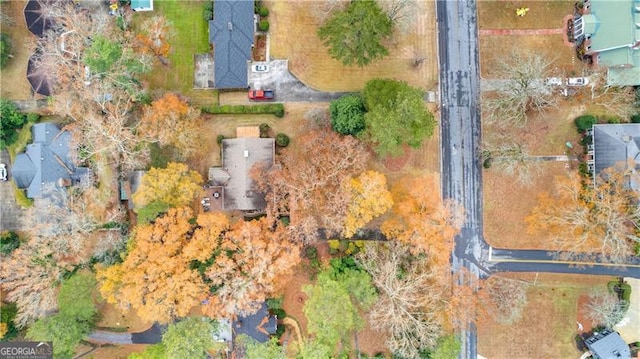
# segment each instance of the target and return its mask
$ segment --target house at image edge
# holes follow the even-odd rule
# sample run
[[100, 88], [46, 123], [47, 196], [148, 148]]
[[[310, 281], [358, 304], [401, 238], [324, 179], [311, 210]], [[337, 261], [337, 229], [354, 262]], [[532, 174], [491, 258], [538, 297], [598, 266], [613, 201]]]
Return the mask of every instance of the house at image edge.
[[631, 358], [631, 353], [629, 347], [620, 336], [617, 332], [607, 329], [596, 333], [591, 337], [584, 341], [585, 344], [592, 354], [592, 359], [627, 359]]
[[[587, 165], [594, 177], [606, 169], [612, 167], [622, 169], [636, 175], [640, 173], [640, 124], [595, 124], [587, 134], [592, 136], [592, 142], [588, 147], [588, 156]], [[629, 176], [629, 186], [636, 190], [640, 190], [640, 184], [637, 179], [640, 176]]]
[[61, 130], [55, 123], [39, 123], [32, 126], [32, 143], [27, 146], [25, 152], [17, 155], [11, 169], [12, 176], [18, 188], [26, 190], [27, 198], [43, 198], [43, 186], [50, 184], [62, 187], [78, 184], [90, 174], [90, 169], [83, 167], [75, 167], [70, 152], [71, 133], [65, 130]]
[[215, 0], [214, 5], [214, 19], [209, 22], [209, 42], [213, 45], [214, 65], [214, 89], [246, 89], [248, 85], [248, 63], [251, 59], [255, 28], [254, 11], [254, 2], [243, 0]]
[[608, 68], [608, 76], [607, 81], [609, 85], [626, 86], [635, 86], [640, 85], [640, 0], [584, 0], [583, 14], [574, 18], [574, 37], [576, 44], [585, 46], [585, 54], [592, 56], [594, 63]]

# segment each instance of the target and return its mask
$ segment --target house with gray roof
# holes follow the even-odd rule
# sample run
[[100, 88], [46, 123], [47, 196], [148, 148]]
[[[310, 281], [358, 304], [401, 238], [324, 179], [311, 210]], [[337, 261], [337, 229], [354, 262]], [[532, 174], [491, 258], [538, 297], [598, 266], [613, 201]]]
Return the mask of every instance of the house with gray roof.
[[43, 185], [52, 184], [59, 186], [67, 186], [79, 183], [91, 173], [88, 168], [75, 166], [70, 155], [70, 145], [71, 135], [67, 130], [62, 130], [54, 123], [39, 123], [32, 126], [32, 143], [27, 146], [25, 152], [17, 155], [11, 170], [12, 176], [18, 188], [26, 190], [27, 198], [41, 198], [43, 194]]
[[214, 59], [214, 88], [221, 89], [233, 89], [248, 88], [248, 62], [251, 58], [251, 54], [254, 41], [255, 24], [254, 15], [254, 1], [238, 0], [215, 0], [214, 5], [214, 19], [209, 22], [209, 42], [213, 45]]
[[583, 4], [583, 13], [574, 18], [574, 38], [577, 45], [584, 45], [586, 55], [591, 55], [595, 63], [608, 67], [608, 76], [607, 81], [609, 85], [626, 86], [633, 86], [640, 85], [640, 0], [585, 0]]
[[[592, 139], [592, 144], [588, 146], [588, 153], [591, 158], [587, 163], [594, 176], [611, 167], [627, 170], [632, 174], [637, 173], [640, 169], [640, 124], [595, 124], [590, 132]], [[639, 176], [630, 176], [630, 187], [640, 191], [640, 184], [635, 179]]]
[[262, 166], [268, 169], [273, 165], [275, 156], [275, 142], [273, 138], [260, 138], [246, 137], [244, 138], [226, 139], [222, 141], [222, 167], [210, 167], [208, 178], [210, 187], [219, 188], [221, 192], [222, 206], [223, 210], [259, 211], [264, 209], [266, 205], [264, 194], [258, 191], [249, 173], [254, 166]]
[[233, 323], [234, 336], [244, 334], [261, 343], [267, 342], [271, 336], [276, 334], [277, 328], [277, 316], [270, 314], [267, 304], [263, 302], [258, 310], [255, 314], [238, 318]]
[[592, 359], [630, 359], [631, 355], [630, 348], [624, 341], [617, 332], [612, 331], [608, 329], [606, 329], [600, 332], [597, 332], [591, 337], [583, 341], [592, 354]]

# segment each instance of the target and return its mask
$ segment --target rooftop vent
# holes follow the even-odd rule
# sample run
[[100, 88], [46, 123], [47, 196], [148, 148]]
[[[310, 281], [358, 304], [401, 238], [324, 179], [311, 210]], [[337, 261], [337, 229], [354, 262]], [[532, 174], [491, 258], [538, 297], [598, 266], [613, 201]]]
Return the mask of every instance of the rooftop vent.
[[248, 150], [244, 150], [244, 157], [247, 158], [249, 157], [249, 152]]
[[227, 25], [228, 30], [231, 31], [233, 30], [233, 26], [232, 22], [228, 22]]
[[623, 135], [622, 137], [622, 141], [625, 142], [630, 142], [631, 140], [631, 136], [627, 135]]

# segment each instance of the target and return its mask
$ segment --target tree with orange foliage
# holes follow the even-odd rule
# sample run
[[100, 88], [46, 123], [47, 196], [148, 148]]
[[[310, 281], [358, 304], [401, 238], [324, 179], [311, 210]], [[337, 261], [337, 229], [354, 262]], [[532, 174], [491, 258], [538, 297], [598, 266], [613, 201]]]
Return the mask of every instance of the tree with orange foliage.
[[373, 219], [389, 210], [393, 204], [393, 200], [391, 194], [387, 188], [386, 178], [384, 174], [374, 171], [366, 171], [357, 177], [345, 180], [343, 184], [345, 192], [349, 199], [342, 234], [346, 237], [351, 237], [361, 228]]
[[604, 171], [596, 177], [594, 183], [583, 183], [583, 179], [576, 173], [571, 173], [566, 177], [556, 177], [552, 193], [544, 192], [539, 196], [538, 203], [526, 220], [532, 233], [546, 233], [557, 246], [559, 258], [577, 260], [593, 259], [596, 254], [601, 256], [602, 260], [614, 263], [622, 263], [633, 254], [633, 245], [640, 242], [638, 234], [640, 219], [640, 208], [638, 204], [640, 193], [630, 188], [627, 184], [638, 180], [630, 177], [638, 176], [628, 171], [611, 168]]
[[206, 313], [213, 317], [232, 317], [238, 315], [249, 315], [255, 313], [263, 302], [277, 291], [283, 283], [282, 279], [300, 262], [300, 248], [288, 240], [285, 235], [285, 231], [278, 228], [274, 231], [269, 228], [268, 221], [264, 218], [257, 220], [237, 222], [219, 241], [212, 241], [218, 254], [212, 264], [205, 272], [205, 276], [216, 289], [212, 294], [205, 309]]
[[[169, 210], [164, 216], [157, 219], [155, 223], [137, 228], [133, 248], [122, 263], [108, 268], [98, 269], [97, 276], [101, 284], [100, 289], [101, 293], [109, 302], [118, 304], [124, 308], [131, 306], [137, 311], [139, 316], [145, 320], [166, 323], [178, 317], [185, 317], [207, 291], [207, 287], [197, 270], [191, 269], [190, 265], [192, 261], [212, 256], [216, 240], [228, 227], [228, 221], [222, 213], [209, 213], [198, 216], [194, 225], [191, 221], [193, 214], [190, 208], [184, 207]], [[209, 238], [208, 244], [204, 238]]]
[[172, 146], [186, 159], [193, 155], [202, 146], [204, 139], [202, 132], [202, 123], [200, 120], [198, 111], [191, 107], [182, 99], [175, 94], [171, 93], [167, 93], [162, 97], [152, 102], [151, 106], [147, 106], [141, 119], [139, 127], [139, 134], [145, 138], [148, 142], [156, 142], [163, 146]]
[[423, 175], [404, 178], [391, 189], [394, 205], [392, 210], [393, 214], [391, 218], [383, 223], [381, 229], [388, 238], [397, 240], [409, 245], [413, 254], [426, 253], [438, 268], [447, 269], [455, 235], [459, 230], [463, 217], [461, 208], [452, 204], [445, 204], [441, 198], [437, 176], [433, 174], [421, 174]]
[[170, 51], [170, 47], [169, 40], [173, 37], [174, 33], [172, 24], [163, 16], [154, 16], [144, 21], [140, 27], [141, 31], [136, 37], [136, 39], [144, 51], [156, 56], [164, 62]]
[[269, 217], [273, 220], [284, 214], [291, 215], [291, 224], [287, 229], [293, 238], [304, 241], [313, 241], [317, 236], [320, 227], [332, 235], [339, 235], [342, 230], [348, 199], [342, 187], [343, 181], [363, 171], [370, 156], [365, 146], [359, 141], [351, 136], [342, 136], [332, 131], [314, 130], [300, 136], [296, 142], [297, 146], [286, 148], [280, 160], [282, 166], [274, 166], [266, 175], [262, 172], [254, 173], [254, 177], [259, 187], [266, 191], [267, 209]]
[[189, 170], [186, 164], [170, 162], [166, 168], [151, 168], [142, 178], [140, 186], [132, 198], [136, 208], [141, 208], [153, 202], [161, 202], [171, 207], [176, 207], [188, 205], [195, 199], [203, 195], [203, 191], [202, 184], [203, 180], [200, 174], [195, 171]]

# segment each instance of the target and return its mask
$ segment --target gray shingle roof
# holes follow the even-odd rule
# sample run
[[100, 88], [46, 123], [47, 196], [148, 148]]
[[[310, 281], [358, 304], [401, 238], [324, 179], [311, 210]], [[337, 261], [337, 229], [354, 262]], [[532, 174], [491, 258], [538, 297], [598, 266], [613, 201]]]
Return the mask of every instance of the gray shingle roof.
[[270, 336], [276, 334], [277, 324], [277, 317], [270, 315], [266, 302], [264, 302], [256, 314], [244, 317], [239, 317], [234, 323], [233, 327], [236, 335], [245, 334], [257, 341], [263, 343], [269, 340]]
[[79, 182], [89, 171], [85, 168], [75, 168], [69, 153], [70, 133], [66, 131], [61, 131], [54, 123], [39, 123], [32, 126], [33, 143], [28, 145], [24, 153], [18, 154], [12, 168], [12, 176], [19, 188], [26, 188], [28, 198], [42, 198], [42, 185], [49, 183], [56, 183], [61, 179], [71, 180], [73, 184]]
[[596, 174], [602, 172], [604, 169], [615, 166], [630, 166], [634, 169], [640, 169], [640, 124], [603, 124], [603, 125], [593, 125], [594, 162]]
[[251, 48], [253, 44], [254, 28], [254, 6], [253, 1], [239, 0], [215, 0], [214, 5], [214, 20], [209, 22], [209, 42], [214, 45], [214, 66], [215, 70], [214, 87], [220, 89], [244, 88], [248, 87], [247, 61], [251, 59]]
[[266, 205], [264, 197], [264, 194], [257, 192], [254, 187], [253, 181], [250, 176], [250, 170], [257, 164], [263, 165], [268, 168], [272, 166], [274, 162], [275, 141], [271, 138], [238, 138], [234, 139], [226, 139], [222, 141], [222, 168], [230, 176], [224, 187], [224, 210], [259, 210], [264, 209]]
[[620, 336], [617, 332], [613, 332], [607, 329], [586, 340], [585, 343], [593, 355], [593, 359], [630, 359], [631, 355], [629, 347]]

